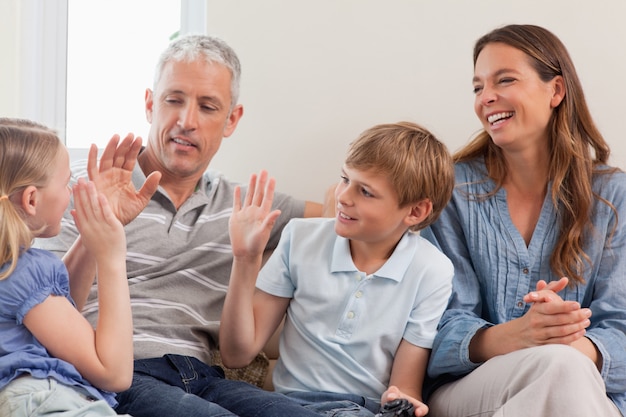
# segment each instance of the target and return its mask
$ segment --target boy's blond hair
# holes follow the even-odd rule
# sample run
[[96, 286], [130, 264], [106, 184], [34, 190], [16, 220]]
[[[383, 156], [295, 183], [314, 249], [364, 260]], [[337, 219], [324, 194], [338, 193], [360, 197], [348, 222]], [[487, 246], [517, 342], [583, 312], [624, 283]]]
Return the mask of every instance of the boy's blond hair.
[[411, 205], [425, 199], [431, 200], [432, 211], [425, 220], [411, 228], [415, 232], [433, 223], [451, 198], [455, 180], [453, 160], [446, 146], [430, 132], [418, 124], [406, 121], [390, 124], [380, 124], [364, 131], [350, 146], [345, 162], [347, 167], [362, 170], [371, 170], [387, 176], [397, 195], [400, 207]]

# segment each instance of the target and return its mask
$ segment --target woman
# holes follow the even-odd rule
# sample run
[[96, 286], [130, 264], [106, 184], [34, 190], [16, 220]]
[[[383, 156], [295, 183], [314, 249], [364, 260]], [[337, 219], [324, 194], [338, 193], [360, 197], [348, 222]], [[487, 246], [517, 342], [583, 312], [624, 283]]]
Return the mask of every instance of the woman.
[[452, 297], [439, 326], [429, 366], [429, 405], [432, 416], [626, 416], [626, 258], [624, 251], [626, 242], [626, 174], [607, 165], [610, 149], [593, 122], [576, 72], [567, 50], [555, 35], [543, 28], [530, 25], [509, 25], [492, 31], [478, 40], [474, 49], [474, 73], [475, 111], [485, 129], [455, 155], [457, 184], [451, 201], [439, 220], [422, 234], [437, 243], [456, 266]]

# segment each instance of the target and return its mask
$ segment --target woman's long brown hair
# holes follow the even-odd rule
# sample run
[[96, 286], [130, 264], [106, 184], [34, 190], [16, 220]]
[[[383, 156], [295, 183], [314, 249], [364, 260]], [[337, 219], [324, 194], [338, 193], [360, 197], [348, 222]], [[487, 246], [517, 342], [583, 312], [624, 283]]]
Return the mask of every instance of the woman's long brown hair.
[[[594, 198], [598, 198], [611, 207], [617, 219], [617, 212], [611, 203], [594, 194], [592, 190], [592, 179], [595, 174], [608, 174], [618, 170], [614, 168], [598, 170], [598, 166], [607, 164], [610, 153], [610, 148], [595, 125], [586, 102], [581, 84], [570, 56], [562, 42], [551, 32], [541, 27], [532, 25], [508, 25], [494, 30], [480, 38], [475, 44], [473, 58], [475, 66], [479, 54], [487, 44], [498, 42], [511, 46], [525, 53], [541, 79], [546, 82], [557, 76], [562, 76], [566, 91], [564, 99], [554, 110], [549, 125], [549, 178], [552, 182], [552, 201], [559, 214], [560, 232], [550, 262], [553, 272], [560, 276], [567, 276], [574, 282], [583, 283], [585, 266], [590, 261], [584, 250], [585, 233], [591, 233], [591, 213]], [[466, 161], [484, 156], [489, 177], [496, 182], [496, 192], [502, 185], [507, 174], [507, 167], [501, 149], [494, 144], [487, 132], [482, 130], [469, 144], [454, 155], [455, 162]]]

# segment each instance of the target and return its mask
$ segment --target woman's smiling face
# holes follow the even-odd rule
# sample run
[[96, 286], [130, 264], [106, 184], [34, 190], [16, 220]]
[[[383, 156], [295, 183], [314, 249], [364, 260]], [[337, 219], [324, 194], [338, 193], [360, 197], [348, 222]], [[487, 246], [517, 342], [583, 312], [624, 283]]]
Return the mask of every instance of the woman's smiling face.
[[548, 126], [554, 109], [564, 97], [559, 93], [562, 89], [562, 78], [558, 76], [547, 82], [543, 81], [531, 63], [531, 58], [520, 50], [506, 44], [498, 42], [487, 44], [478, 55], [474, 69], [473, 85], [475, 96], [474, 110], [476, 114], [495, 144], [505, 149], [518, 150], [528, 146], [547, 146]]

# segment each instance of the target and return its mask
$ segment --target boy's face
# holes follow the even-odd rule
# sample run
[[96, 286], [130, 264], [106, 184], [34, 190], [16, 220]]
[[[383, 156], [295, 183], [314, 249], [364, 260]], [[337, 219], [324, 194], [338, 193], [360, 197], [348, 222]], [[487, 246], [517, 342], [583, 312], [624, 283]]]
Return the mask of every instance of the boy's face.
[[338, 235], [353, 240], [375, 245], [394, 247], [400, 238], [411, 224], [406, 221], [411, 212], [411, 207], [399, 208], [398, 197], [387, 175], [371, 170], [360, 170], [344, 166], [342, 173], [342, 179], [335, 190], [336, 212], [335, 230]]

